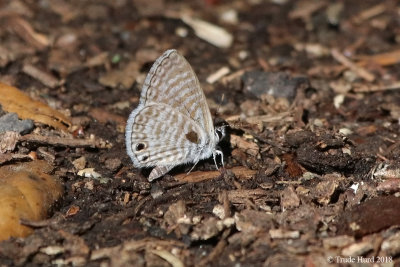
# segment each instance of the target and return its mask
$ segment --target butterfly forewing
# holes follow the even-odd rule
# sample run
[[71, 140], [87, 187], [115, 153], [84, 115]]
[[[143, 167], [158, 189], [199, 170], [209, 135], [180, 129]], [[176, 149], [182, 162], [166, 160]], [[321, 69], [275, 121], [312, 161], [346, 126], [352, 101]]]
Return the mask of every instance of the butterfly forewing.
[[198, 79], [190, 65], [183, 56], [182, 56], [175, 50], [168, 50], [160, 57], [156, 61], [149, 72], [144, 83], [141, 95], [141, 104], [146, 105], [148, 102], [163, 103], [167, 104], [188, 116], [195, 121], [204, 129], [206, 133], [213, 135], [214, 131], [211, 114], [204, 94], [200, 86]]

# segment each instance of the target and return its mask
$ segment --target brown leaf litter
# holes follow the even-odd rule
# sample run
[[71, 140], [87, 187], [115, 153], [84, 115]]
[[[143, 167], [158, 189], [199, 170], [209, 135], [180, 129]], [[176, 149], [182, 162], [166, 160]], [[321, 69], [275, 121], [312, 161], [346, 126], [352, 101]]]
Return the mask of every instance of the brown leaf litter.
[[67, 127], [71, 126], [71, 119], [65, 115], [58, 111], [53, 109], [47, 105], [39, 101], [34, 100], [23, 92], [12, 86], [7, 85], [3, 83], [0, 83], [0, 102], [2, 109], [8, 112], [13, 112], [17, 113], [20, 119], [31, 119], [37, 122], [45, 124], [64, 131], [67, 131]]

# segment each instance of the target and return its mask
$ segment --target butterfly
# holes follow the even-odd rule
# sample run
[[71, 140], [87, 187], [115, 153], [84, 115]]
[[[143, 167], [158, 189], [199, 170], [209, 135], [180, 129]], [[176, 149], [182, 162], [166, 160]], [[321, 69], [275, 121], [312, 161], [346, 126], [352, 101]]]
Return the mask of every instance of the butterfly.
[[152, 181], [166, 174], [175, 166], [187, 163], [194, 163], [193, 167], [201, 160], [213, 156], [216, 165], [216, 155], [221, 155], [222, 161], [223, 153], [215, 148], [225, 133], [224, 127], [214, 128], [210, 111], [204, 94], [197, 77], [187, 60], [175, 50], [171, 49], [166, 51], [155, 61], [146, 78], [142, 90], [138, 107], [132, 111], [127, 122], [125, 139], [127, 152], [136, 168], [154, 167], [147, 180]]

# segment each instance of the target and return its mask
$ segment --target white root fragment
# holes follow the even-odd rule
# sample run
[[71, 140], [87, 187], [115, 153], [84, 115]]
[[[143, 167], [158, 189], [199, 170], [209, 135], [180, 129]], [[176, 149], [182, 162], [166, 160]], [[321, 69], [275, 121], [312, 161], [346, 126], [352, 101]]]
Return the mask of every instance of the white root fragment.
[[181, 16], [181, 20], [192, 28], [197, 36], [202, 39], [217, 47], [224, 48], [229, 48], [233, 41], [233, 36], [228, 32], [224, 29], [220, 27], [205, 21], [198, 19], [192, 18], [186, 15]]

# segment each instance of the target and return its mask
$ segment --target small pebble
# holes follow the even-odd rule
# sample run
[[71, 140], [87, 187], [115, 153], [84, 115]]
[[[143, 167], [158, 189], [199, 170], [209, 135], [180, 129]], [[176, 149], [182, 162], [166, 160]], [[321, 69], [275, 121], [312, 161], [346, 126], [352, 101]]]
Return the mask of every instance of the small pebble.
[[150, 193], [153, 199], [155, 199], [163, 195], [164, 191], [163, 192], [163, 188], [156, 184], [154, 184], [151, 188]]
[[77, 170], [81, 170], [85, 168], [86, 166], [86, 158], [82, 156], [82, 157], [75, 159], [72, 163]]
[[112, 159], [107, 159], [105, 162], [105, 164], [106, 168], [112, 171], [115, 171], [119, 169], [121, 165], [122, 164], [120, 159], [116, 158], [110, 158]]

